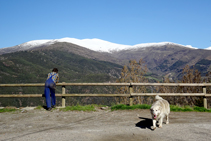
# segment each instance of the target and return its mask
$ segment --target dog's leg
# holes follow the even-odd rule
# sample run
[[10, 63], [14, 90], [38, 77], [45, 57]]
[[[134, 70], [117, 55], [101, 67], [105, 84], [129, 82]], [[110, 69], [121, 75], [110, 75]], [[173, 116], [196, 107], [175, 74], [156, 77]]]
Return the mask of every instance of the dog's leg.
[[152, 122], [153, 122], [153, 126], [150, 128], [154, 130], [156, 129], [156, 119], [153, 119]]
[[160, 119], [159, 117], [157, 124], [159, 127], [160, 123], [160, 121], [159, 123]]
[[163, 117], [162, 116], [159, 120], [159, 128], [162, 128]]
[[166, 118], [166, 124], [169, 124], [169, 115], [167, 115]]

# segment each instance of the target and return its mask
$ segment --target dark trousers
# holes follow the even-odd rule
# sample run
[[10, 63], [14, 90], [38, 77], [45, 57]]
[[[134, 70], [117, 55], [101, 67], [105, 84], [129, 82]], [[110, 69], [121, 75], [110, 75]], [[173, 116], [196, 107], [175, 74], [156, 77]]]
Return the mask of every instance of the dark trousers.
[[45, 94], [47, 108], [50, 108], [52, 104], [53, 107], [56, 103], [55, 90], [55, 86], [56, 86], [52, 79], [50, 77], [47, 81], [46, 79], [45, 86], [44, 94]]

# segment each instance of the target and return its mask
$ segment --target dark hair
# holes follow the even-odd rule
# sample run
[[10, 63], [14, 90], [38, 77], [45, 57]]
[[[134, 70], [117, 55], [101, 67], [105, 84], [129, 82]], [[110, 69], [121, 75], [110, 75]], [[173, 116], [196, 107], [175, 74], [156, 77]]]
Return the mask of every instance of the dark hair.
[[58, 69], [56, 68], [55, 68], [51, 71], [54, 72], [58, 73]]

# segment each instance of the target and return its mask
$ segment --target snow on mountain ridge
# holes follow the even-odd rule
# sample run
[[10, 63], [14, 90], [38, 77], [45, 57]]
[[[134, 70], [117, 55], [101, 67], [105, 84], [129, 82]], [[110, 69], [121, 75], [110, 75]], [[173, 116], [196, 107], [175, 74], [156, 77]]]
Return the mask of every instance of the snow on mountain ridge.
[[136, 47], [145, 47], [158, 46], [162, 46], [170, 44], [171, 45], [178, 45], [190, 48], [196, 49], [198, 48], [193, 47], [190, 45], [183, 45], [170, 42], [160, 42], [158, 43], [145, 43], [134, 45]]
[[90, 49], [96, 51], [104, 52], [108, 52], [111, 53], [113, 51], [125, 50], [129, 49], [133, 49], [149, 47], [154, 46], [163, 46], [168, 44], [177, 45], [194, 49], [198, 49], [196, 48], [195, 48], [190, 45], [186, 45], [186, 46], [170, 42], [166, 42], [152, 43], [145, 43], [133, 45], [126, 45], [113, 43], [103, 40], [95, 38], [93, 39], [85, 39], [67, 38], [61, 38], [63, 39], [58, 39], [54, 41], [61, 42], [68, 42], [82, 46]]
[[175, 45], [179, 45], [185, 47], [191, 48], [194, 49], [198, 49], [188, 45], [186, 45], [186, 46], [170, 42], [149, 43], [145, 43], [133, 45], [126, 45], [114, 43], [107, 41], [95, 38], [91, 39], [82, 39], [70, 38], [66, 37], [66, 38], [57, 39], [49, 40], [33, 40], [19, 45], [12, 47], [14, 48], [16, 47], [20, 49], [18, 50], [25, 50], [45, 45], [49, 45], [53, 44], [57, 42], [63, 42], [72, 43], [80, 46], [85, 47], [91, 50], [102, 52], [107, 52], [111, 53], [113, 51], [125, 50], [130, 49], [146, 48], [147, 47], [155, 46], [157, 47], [169, 44]]
[[50, 41], [52, 40], [33, 40], [19, 45], [16, 45], [19, 47], [28, 49], [39, 46], [45, 44]]
[[205, 50], [211, 50], [211, 47], [207, 47], [209, 48], [205, 48]]
[[79, 40], [81, 39], [69, 38], [64, 38], [56, 40], [59, 42], [68, 42], [82, 46], [90, 49], [95, 51], [106, 52], [111, 52], [113, 50], [121, 50], [126, 48], [133, 47], [129, 45], [125, 45], [113, 43], [99, 39], [96, 38], [92, 39], [83, 39]]

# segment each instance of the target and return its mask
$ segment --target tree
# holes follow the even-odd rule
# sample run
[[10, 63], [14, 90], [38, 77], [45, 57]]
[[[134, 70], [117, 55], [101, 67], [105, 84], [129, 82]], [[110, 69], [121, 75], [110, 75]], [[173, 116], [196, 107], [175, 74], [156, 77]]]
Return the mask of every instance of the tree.
[[[166, 97], [166, 98], [171, 104], [178, 105], [192, 105], [203, 106], [203, 98], [201, 97], [186, 96], [178, 97], [172, 96], [174, 97]], [[187, 65], [186, 65], [183, 70], [183, 75], [182, 80], [178, 81], [178, 83], [199, 83], [203, 82], [200, 72], [196, 69], [192, 69]], [[157, 90], [161, 93], [202, 93], [202, 87], [188, 87], [184, 86], [174, 87], [159, 86]], [[164, 81], [164, 83], [170, 83], [169, 79], [167, 78], [165, 78]]]
[[[129, 62], [129, 66], [124, 66], [121, 72], [121, 77], [115, 81], [118, 83], [140, 83], [147, 82], [147, 80], [144, 76], [144, 74], [146, 74], [148, 70], [146, 65], [143, 64], [145, 63], [141, 58], [137, 64], [137, 62], [136, 60], [132, 60]], [[117, 87], [117, 93], [126, 94], [130, 93], [129, 92], [129, 90], [128, 86], [123, 86], [125, 87]], [[133, 87], [133, 91], [137, 93], [142, 93], [146, 92], [146, 87], [144, 86], [135, 86], [137, 87]], [[143, 102], [143, 98], [141, 98], [140, 96], [134, 99], [134, 103], [139, 103], [139, 104]], [[123, 97], [121, 97], [119, 101], [121, 103], [127, 104], [129, 102], [127, 98]]]

